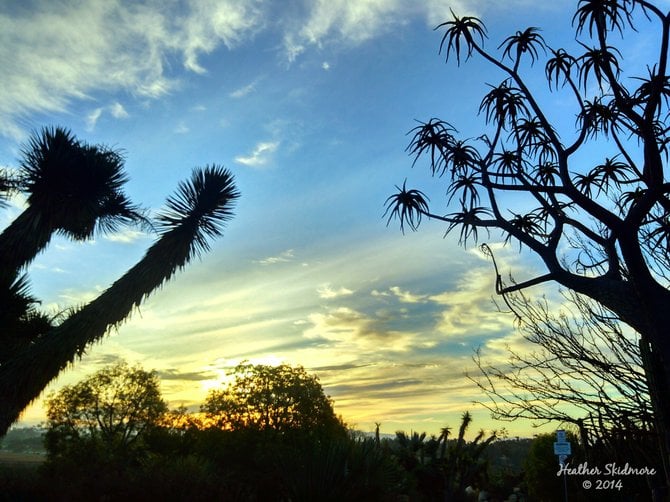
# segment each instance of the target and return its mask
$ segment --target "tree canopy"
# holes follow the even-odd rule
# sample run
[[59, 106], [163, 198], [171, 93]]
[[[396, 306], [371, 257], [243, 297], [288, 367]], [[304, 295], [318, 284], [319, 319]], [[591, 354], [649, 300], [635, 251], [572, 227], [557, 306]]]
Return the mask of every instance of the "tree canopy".
[[[505, 78], [486, 93], [478, 108], [487, 125], [484, 133], [476, 138], [459, 138], [455, 125], [434, 117], [416, 126], [408, 149], [416, 164], [425, 158], [432, 174], [445, 182], [449, 214], [435, 212], [423, 191], [403, 185], [387, 201], [388, 219], [399, 218], [401, 228], [417, 229], [424, 217], [445, 223], [447, 233], [457, 232], [461, 244], [475, 243], [492, 230], [499, 230], [505, 243], [515, 242], [541, 259], [546, 273], [516, 281], [504, 281], [496, 266], [496, 291], [502, 295], [551, 281], [596, 300], [639, 333], [641, 354], [650, 389], [656, 424], [663, 438], [666, 485], [670, 475], [670, 338], [667, 333], [670, 317], [670, 189], [666, 169], [670, 129], [667, 124], [670, 84], [667, 68], [670, 39], [670, 15], [653, 2], [644, 0], [579, 0], [573, 19], [577, 39], [576, 52], [550, 45], [534, 26], [503, 39], [496, 50], [487, 48], [488, 29], [479, 18], [454, 14], [437, 28], [444, 31], [439, 50], [459, 65], [474, 57], [480, 57]], [[532, 73], [543, 56], [546, 90], [572, 105], [576, 126], [571, 130], [555, 127], [545, 94], [529, 84]], [[637, 34], [654, 32], [659, 45], [644, 69], [637, 60], [625, 61], [614, 44]]]
[[321, 431], [344, 432], [345, 428], [340, 419], [335, 415], [330, 397], [325, 394], [317, 377], [308, 374], [302, 366], [295, 367], [285, 364], [276, 366], [264, 365], [254, 365], [245, 362], [238, 365], [230, 374], [234, 379], [222, 390], [212, 390], [201, 409], [217, 427], [235, 430], [239, 429], [272, 430], [280, 432], [295, 431]]
[[75, 447], [85, 444], [99, 444], [110, 453], [127, 452], [131, 445], [141, 440], [147, 430], [158, 425], [167, 407], [161, 396], [160, 383], [156, 373], [146, 371], [138, 367], [129, 367], [124, 361], [101, 369], [92, 375], [73, 385], [65, 386], [48, 397], [46, 401], [47, 413], [47, 445], [50, 456], [69, 455]]

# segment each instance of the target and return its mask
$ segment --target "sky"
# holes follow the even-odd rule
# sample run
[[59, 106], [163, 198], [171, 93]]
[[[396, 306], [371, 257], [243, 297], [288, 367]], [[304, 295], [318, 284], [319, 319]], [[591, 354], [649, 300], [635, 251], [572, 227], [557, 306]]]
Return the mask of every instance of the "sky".
[[[226, 383], [229, 370], [240, 362], [301, 365], [317, 375], [339, 414], [354, 428], [392, 433], [396, 430], [438, 432], [442, 426], [457, 426], [464, 411], [474, 414], [473, 430], [507, 428], [512, 435], [529, 436], [537, 432], [529, 422], [493, 423], [487, 410], [473, 402], [486, 399], [465, 373], [476, 374], [472, 352], [479, 347], [485, 360], [502, 365], [507, 357], [505, 346], [524, 346], [509, 317], [496, 311], [493, 264], [474, 246], [463, 249], [441, 224], [424, 221], [418, 232], [401, 232], [396, 221], [387, 226], [383, 203], [403, 181], [428, 193], [438, 212], [446, 211], [445, 182], [430, 178], [426, 163], [413, 164], [405, 149], [416, 121], [439, 116], [456, 125], [463, 135], [479, 136], [483, 130], [477, 107], [489, 84], [501, 78], [475, 58], [459, 67], [438, 53], [442, 33], [432, 29], [454, 12], [483, 18], [493, 48], [517, 30], [538, 25], [549, 43], [574, 42], [570, 21], [573, 1], [406, 0], [191, 0], [108, 0], [10, 1], [0, 4], [0, 166], [15, 168], [31, 132], [52, 124], [67, 127], [81, 140], [123, 150], [129, 181], [124, 189], [131, 199], [154, 213], [196, 165], [220, 164], [233, 171], [241, 196], [223, 237], [213, 242], [211, 251], [176, 276], [118, 328], [48, 387], [47, 394], [121, 358], [158, 372], [168, 404], [198, 409], [209, 391]], [[82, 244], [58, 238], [28, 268], [32, 289], [47, 313], [82, 304], [97, 296], [141, 257], [157, 236], [133, 227], [102, 235]], [[532, 275], [536, 265], [530, 257], [497, 245], [497, 257], [516, 276]], [[30, 425], [45, 420], [42, 399], [27, 409], [19, 425]], [[18, 197], [0, 213], [0, 229], [21, 213], [24, 202]], [[543, 67], [536, 67], [530, 79], [543, 79]], [[489, 244], [501, 241], [492, 233]], [[565, 118], [573, 128], [574, 115]]]

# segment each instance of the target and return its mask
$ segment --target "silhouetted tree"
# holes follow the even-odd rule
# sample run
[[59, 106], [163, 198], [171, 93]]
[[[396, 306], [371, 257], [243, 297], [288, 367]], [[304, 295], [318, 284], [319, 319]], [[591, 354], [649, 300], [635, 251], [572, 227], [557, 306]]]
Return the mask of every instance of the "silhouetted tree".
[[330, 397], [326, 396], [316, 376], [308, 374], [302, 366], [293, 367], [285, 364], [276, 366], [264, 365], [254, 365], [244, 362], [235, 367], [230, 374], [235, 378], [223, 390], [212, 390], [201, 408], [210, 421], [219, 428], [235, 430], [246, 429], [285, 432], [292, 431], [323, 431], [332, 436], [345, 435], [347, 430], [341, 420], [335, 415]]
[[54, 234], [58, 233], [75, 240], [85, 240], [91, 238], [96, 230], [115, 231], [121, 224], [145, 221], [142, 215], [122, 192], [123, 185], [127, 180], [124, 170], [123, 157], [119, 152], [103, 146], [82, 144], [71, 132], [62, 128], [45, 128], [40, 135], [33, 136], [23, 150], [18, 187], [27, 197], [27, 207], [0, 235], [0, 278], [4, 281], [11, 280], [38, 254], [45, 248]]
[[[547, 44], [536, 28], [529, 28], [503, 40], [498, 54], [485, 48], [486, 28], [478, 18], [455, 16], [438, 27], [446, 29], [440, 48], [460, 62], [477, 54], [506, 77], [485, 95], [479, 108], [491, 130], [476, 139], [456, 139], [457, 130], [448, 122], [434, 118], [416, 127], [409, 150], [416, 160], [427, 155], [432, 173], [447, 180], [448, 203], [454, 210], [445, 216], [432, 211], [423, 192], [403, 186], [387, 200], [387, 213], [400, 219], [401, 228], [417, 229], [423, 216], [447, 224], [447, 232], [458, 230], [461, 245], [476, 241], [483, 230], [500, 229], [507, 243], [513, 240], [539, 257], [547, 273], [518, 282], [505, 283], [497, 271], [496, 292], [506, 294], [551, 280], [597, 301], [640, 334], [640, 351], [649, 386], [657, 427], [661, 435], [666, 485], [670, 476], [670, 308], [670, 186], [665, 173], [670, 135], [667, 119], [670, 82], [667, 71], [670, 36], [670, 15], [648, 0], [580, 0], [573, 20], [578, 37], [590, 38], [592, 42], [577, 40], [583, 52], [575, 55]], [[616, 36], [630, 35], [638, 22], [646, 22], [644, 33], [657, 28], [659, 54], [648, 64], [646, 73], [625, 80], [620, 52], [612, 45]], [[523, 74], [544, 53], [549, 55], [544, 69], [549, 89], [572, 103], [577, 117], [576, 130], [559, 133], [541, 101], [541, 93], [532, 90]]]
[[45, 247], [54, 231], [78, 239], [90, 237], [97, 228], [113, 230], [118, 222], [147, 221], [119, 190], [126, 176], [122, 173], [122, 160], [119, 154], [102, 147], [91, 147], [77, 142], [68, 131], [46, 129], [40, 137], [33, 139], [24, 153], [20, 188], [28, 193], [29, 207], [0, 236], [0, 253], [4, 262], [0, 265], [0, 299], [14, 305], [15, 315], [0, 318], [0, 398], [0, 436], [4, 434], [26, 406], [39, 395], [46, 385], [91, 344], [105, 335], [110, 328], [117, 326], [149, 295], [193, 259], [209, 249], [208, 239], [221, 235], [225, 222], [233, 216], [232, 208], [239, 195], [230, 172], [216, 165], [194, 169], [190, 180], [180, 183], [176, 195], [167, 198], [166, 208], [153, 220], [160, 236], [141, 260], [97, 298], [54, 323], [34, 309], [35, 299], [29, 296], [25, 279], [19, 275], [21, 268]]
[[65, 386], [46, 400], [47, 416], [46, 444], [51, 462], [78, 453], [78, 458], [67, 458], [81, 462], [92, 461], [91, 456], [98, 453], [110, 460], [125, 461], [132, 448], [142, 448], [143, 435], [151, 428], [159, 426], [161, 418], [168, 409], [161, 396], [159, 380], [155, 372], [148, 372], [138, 367], [130, 368], [124, 361], [104, 368], [74, 385]]

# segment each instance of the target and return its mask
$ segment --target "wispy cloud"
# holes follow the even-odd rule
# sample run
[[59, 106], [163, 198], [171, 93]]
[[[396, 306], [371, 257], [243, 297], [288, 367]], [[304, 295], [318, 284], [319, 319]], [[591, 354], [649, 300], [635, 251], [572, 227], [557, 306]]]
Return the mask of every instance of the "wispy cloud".
[[339, 352], [353, 354], [363, 351], [402, 352], [406, 351], [416, 343], [416, 333], [388, 329], [384, 320], [373, 315], [369, 315], [348, 307], [338, 307], [323, 313], [311, 313], [308, 318], [312, 326], [304, 331], [305, 338], [322, 340], [329, 343], [331, 347]]
[[[180, 85], [179, 67], [169, 64], [175, 59], [181, 62], [181, 69], [198, 74], [208, 72], [199, 59], [223, 46], [233, 50], [264, 29], [279, 35], [283, 49], [282, 57], [291, 61], [310, 48], [321, 48], [326, 45], [356, 45], [398, 28], [413, 18], [423, 18], [432, 26], [443, 20], [451, 8], [460, 13], [472, 13], [474, 7], [485, 4], [480, 0], [428, 0], [424, 2], [407, 2], [400, 0], [320, 0], [304, 3], [294, 0], [292, 8], [278, 8], [266, 0], [194, 0], [187, 2], [176, 0], [132, 2], [127, 0], [64, 2], [37, 1], [39, 8], [0, 10], [0, 58], [3, 63], [3, 92], [0, 97], [0, 134], [17, 138], [25, 137], [17, 119], [33, 112], [66, 112], [75, 100], [95, 98], [96, 93], [126, 91], [137, 97], [155, 99], [178, 89]], [[254, 91], [257, 80], [232, 92], [231, 97], [240, 98]], [[125, 117], [123, 109], [115, 105], [110, 112], [116, 118]], [[89, 114], [89, 123], [92, 128], [97, 118]], [[323, 61], [322, 68], [328, 71], [330, 64]]]
[[103, 115], [103, 113], [108, 112], [113, 117], [117, 119], [124, 119], [129, 117], [129, 114], [121, 103], [115, 102], [109, 106], [96, 108], [86, 116], [86, 124], [88, 130], [93, 130], [95, 127], [98, 121]]
[[251, 154], [245, 156], [241, 155], [234, 158], [235, 161], [241, 164], [251, 167], [258, 167], [267, 164], [271, 158], [271, 154], [276, 151], [280, 143], [279, 141], [269, 141], [267, 142], [259, 142], [254, 148]]
[[402, 290], [399, 286], [394, 286], [389, 288], [389, 289], [401, 302], [406, 303], [419, 303], [424, 301], [428, 297], [425, 295], [418, 295], [411, 292], [407, 290]]
[[113, 117], [119, 119], [127, 118], [129, 115], [125, 108], [119, 102], [115, 102], [108, 108], [110, 108], [110, 112]]
[[479, 336], [485, 335], [494, 336], [509, 332], [512, 328], [512, 323], [510, 318], [501, 314], [493, 304], [494, 286], [491, 271], [486, 268], [475, 268], [465, 273], [460, 279], [456, 289], [431, 296], [430, 300], [441, 306], [443, 310], [437, 328], [447, 336], [456, 336], [468, 334]]
[[96, 108], [91, 112], [87, 115], [86, 120], [87, 129], [90, 130], [94, 129], [97, 123], [103, 112], [103, 108]]
[[256, 261], [258, 263], [262, 265], [271, 265], [279, 263], [284, 263], [288, 262], [293, 261], [294, 257], [294, 252], [293, 248], [288, 250], [284, 251], [278, 255], [274, 256], [267, 257]]
[[141, 239], [147, 238], [148, 234], [145, 232], [129, 229], [124, 229], [126, 230], [116, 232], [111, 234], [106, 234], [102, 237], [106, 240], [113, 242], [117, 242], [126, 244], [135, 242]]
[[[430, 0], [423, 2], [407, 2], [400, 0], [358, 0], [354, 2], [347, 0], [318, 0], [309, 4], [310, 8], [300, 23], [293, 23], [293, 27], [284, 34], [284, 49], [287, 57], [291, 62], [311, 46], [320, 47], [328, 43], [351, 45], [357, 45], [405, 24], [412, 18], [423, 17], [431, 27], [445, 19], [450, 8], [461, 14], [473, 11], [473, 5], [480, 2], [456, 0]], [[325, 62], [323, 68], [327, 70], [330, 66]]]
[[320, 298], [325, 299], [332, 299], [351, 295], [355, 292], [345, 287], [341, 287], [336, 289], [331, 288], [330, 284], [324, 284], [316, 290]]
[[[138, 2], [85, 0], [81, 2], [39, 2], [40, 8], [0, 10], [0, 59], [3, 63], [3, 92], [0, 96], [0, 134], [22, 138], [21, 128], [17, 124], [17, 118], [31, 112], [59, 112], [67, 110], [72, 100], [87, 98], [99, 90], [111, 91], [124, 90], [141, 97], [157, 98], [176, 88], [179, 82], [165, 61], [178, 56], [186, 70], [202, 73], [206, 70], [199, 64], [199, 56], [210, 52], [222, 44], [232, 48], [262, 26], [259, 2], [252, 0], [242, 2], [235, 0], [196, 0], [185, 3], [175, 0]], [[111, 111], [118, 115], [121, 110], [117, 107]]]
[[261, 78], [256, 79], [248, 84], [237, 89], [229, 93], [230, 98], [239, 99], [245, 97], [251, 93], [255, 90], [257, 85]]

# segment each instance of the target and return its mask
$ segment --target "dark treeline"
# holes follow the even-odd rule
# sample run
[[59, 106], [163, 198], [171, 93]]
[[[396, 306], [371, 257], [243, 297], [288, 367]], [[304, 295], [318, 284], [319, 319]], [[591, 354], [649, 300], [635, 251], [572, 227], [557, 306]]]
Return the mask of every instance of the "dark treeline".
[[[332, 400], [325, 394], [316, 376], [309, 375], [302, 367], [239, 364], [231, 373], [235, 378], [223, 389], [211, 391], [197, 412], [182, 407], [170, 411], [161, 398], [157, 374], [120, 363], [102, 369], [78, 383], [48, 396], [46, 428], [14, 429], [0, 444], [0, 500], [178, 500], [285, 501], [508, 501], [554, 500], [563, 491], [563, 478], [556, 475], [559, 467], [553, 451], [554, 434], [542, 434], [533, 439], [509, 438], [505, 430], [489, 433], [481, 430], [470, 440], [465, 439], [473, 418], [465, 411], [458, 428], [443, 427], [437, 435], [400, 431], [391, 437], [382, 435], [354, 432], [334, 413]], [[570, 501], [626, 500], [649, 493], [645, 477], [628, 477], [619, 492], [590, 493], [581, 488], [582, 476], [569, 476]], [[601, 465], [592, 446], [587, 454], [576, 434], [567, 432], [573, 447], [572, 464], [588, 461]], [[2, 456], [8, 450], [32, 454], [25, 459]], [[43, 462], [34, 462], [40, 442], [46, 452]]]

